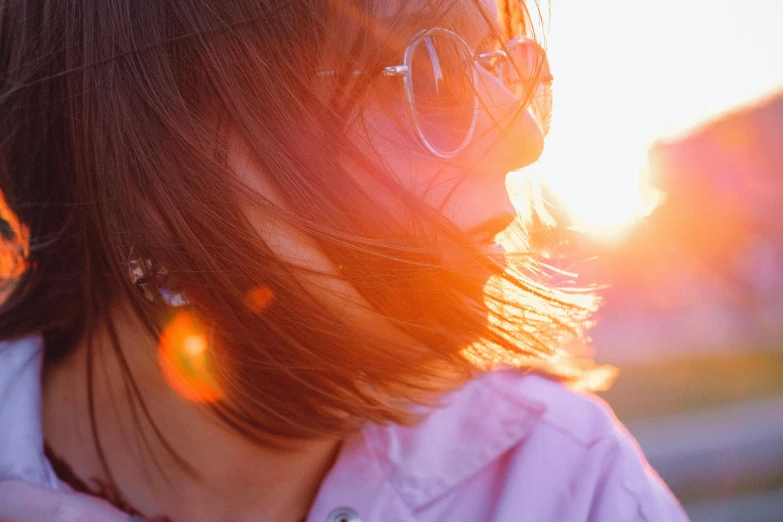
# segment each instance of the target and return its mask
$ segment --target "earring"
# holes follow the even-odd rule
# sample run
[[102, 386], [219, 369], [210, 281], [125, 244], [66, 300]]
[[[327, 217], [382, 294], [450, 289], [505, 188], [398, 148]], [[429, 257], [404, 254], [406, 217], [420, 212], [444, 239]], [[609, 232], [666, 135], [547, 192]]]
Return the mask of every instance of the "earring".
[[128, 267], [130, 280], [149, 302], [154, 302], [156, 293], [167, 306], [174, 307], [180, 307], [190, 304], [181, 291], [173, 289], [168, 277], [169, 273], [165, 267], [161, 266], [156, 267], [150, 258], [143, 260], [136, 255], [132, 247], [128, 259]]

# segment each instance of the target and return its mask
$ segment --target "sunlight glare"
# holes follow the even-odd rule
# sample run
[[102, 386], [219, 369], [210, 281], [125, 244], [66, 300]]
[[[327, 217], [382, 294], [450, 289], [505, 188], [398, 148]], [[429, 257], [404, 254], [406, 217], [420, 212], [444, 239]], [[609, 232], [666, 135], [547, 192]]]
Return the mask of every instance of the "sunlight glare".
[[606, 237], [628, 230], [635, 220], [651, 211], [661, 197], [646, 182], [646, 151], [656, 140], [679, 135], [710, 118], [783, 88], [783, 61], [776, 56], [783, 47], [783, 31], [779, 31], [779, 20], [783, 20], [783, 3], [773, 0], [741, 3], [725, 0], [663, 0], [643, 3], [620, 0], [598, 0], [591, 2], [554, 0], [547, 49], [555, 78], [553, 125], [542, 160], [533, 168], [542, 173], [583, 230]]

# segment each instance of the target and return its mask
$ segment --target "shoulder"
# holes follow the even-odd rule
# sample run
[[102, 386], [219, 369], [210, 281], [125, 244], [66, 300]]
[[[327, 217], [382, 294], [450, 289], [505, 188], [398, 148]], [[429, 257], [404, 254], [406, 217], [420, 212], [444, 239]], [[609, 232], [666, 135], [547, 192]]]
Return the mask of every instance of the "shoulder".
[[686, 518], [674, 497], [647, 463], [635, 442], [606, 404], [595, 396], [574, 392], [557, 383], [536, 375], [524, 375], [517, 371], [501, 371], [487, 374], [444, 398], [444, 407], [432, 411], [423, 423], [411, 428], [393, 426], [369, 428], [364, 437], [393, 486], [412, 511], [421, 511], [424, 520], [469, 520], [468, 513], [472, 511], [480, 519], [491, 511], [493, 520], [518, 520], [521, 514], [525, 520], [682, 520]]

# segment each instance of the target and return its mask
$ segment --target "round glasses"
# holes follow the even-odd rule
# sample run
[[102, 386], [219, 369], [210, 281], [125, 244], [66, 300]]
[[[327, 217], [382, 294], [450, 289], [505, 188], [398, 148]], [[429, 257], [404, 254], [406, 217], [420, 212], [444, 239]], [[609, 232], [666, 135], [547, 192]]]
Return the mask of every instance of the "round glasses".
[[544, 133], [548, 132], [551, 119], [552, 97], [551, 89], [552, 79], [545, 51], [535, 40], [525, 37], [514, 38], [499, 50], [474, 55], [465, 41], [454, 32], [441, 28], [433, 28], [417, 34], [405, 50], [402, 65], [384, 67], [384, 76], [399, 76], [403, 78], [402, 87], [407, 113], [423, 146], [436, 156], [447, 159], [454, 157], [469, 144], [474, 134], [480, 106], [476, 85], [478, 77], [476, 63], [495, 75], [520, 103], [529, 102], [531, 111]]

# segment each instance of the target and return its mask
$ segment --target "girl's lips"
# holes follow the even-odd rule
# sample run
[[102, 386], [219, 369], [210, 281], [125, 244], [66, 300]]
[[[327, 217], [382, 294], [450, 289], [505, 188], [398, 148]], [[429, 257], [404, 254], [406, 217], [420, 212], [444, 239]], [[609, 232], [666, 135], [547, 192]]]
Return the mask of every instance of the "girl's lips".
[[472, 239], [478, 243], [482, 243], [487, 242], [494, 243], [494, 239], [496, 235], [504, 230], [513, 222], [516, 217], [514, 214], [503, 213], [483, 222], [467, 231], [467, 233]]
[[479, 245], [479, 249], [486, 255], [494, 260], [500, 264], [504, 266], [506, 265], [506, 250], [501, 244], [496, 242], [490, 243], [484, 243]]

